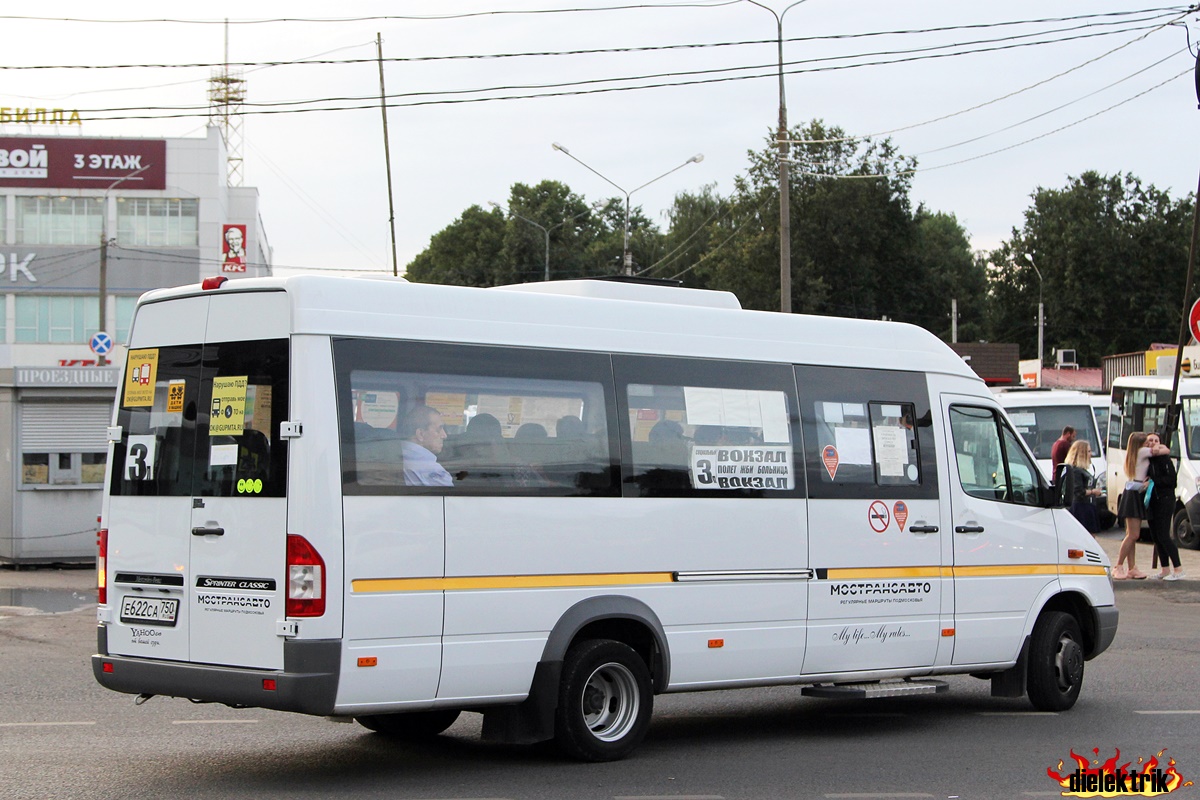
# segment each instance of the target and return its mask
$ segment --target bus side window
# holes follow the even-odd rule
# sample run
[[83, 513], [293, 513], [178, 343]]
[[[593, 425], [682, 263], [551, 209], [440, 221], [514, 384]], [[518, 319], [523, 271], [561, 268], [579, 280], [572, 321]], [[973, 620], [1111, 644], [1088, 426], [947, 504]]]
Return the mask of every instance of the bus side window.
[[[613, 440], [611, 363], [601, 354], [354, 339], [335, 341], [343, 465], [343, 490], [348, 495], [434, 494], [495, 496], [500, 495], [601, 496], [617, 494], [617, 462]], [[439, 423], [443, 439], [409, 431], [406, 419], [417, 408], [430, 424]]]
[[1017, 435], [991, 409], [957, 405], [950, 408], [951, 429], [960, 485], [966, 494], [983, 499], [1029, 505], [1038, 505], [1040, 496], [1038, 470], [1022, 449]]
[[664, 357], [614, 356], [613, 361], [627, 444], [623, 494], [628, 496], [651, 497], [776, 497], [796, 495], [803, 487], [803, 462], [798, 459], [794, 430], [796, 404], [792, 374], [788, 365], [723, 362]]
[[899, 498], [932, 498], [937, 496], [937, 469], [927, 385], [923, 375], [906, 372], [827, 367], [795, 366], [795, 372], [800, 395], [810, 496], [815, 498], [874, 499], [884, 493]]

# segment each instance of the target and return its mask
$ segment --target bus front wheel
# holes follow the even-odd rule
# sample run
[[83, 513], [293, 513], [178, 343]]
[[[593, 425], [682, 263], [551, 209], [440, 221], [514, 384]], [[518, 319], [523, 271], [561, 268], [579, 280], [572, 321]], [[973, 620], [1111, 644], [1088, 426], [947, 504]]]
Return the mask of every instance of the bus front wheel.
[[1200, 549], [1200, 535], [1198, 535], [1197, 529], [1192, 526], [1186, 510], [1180, 509], [1174, 516], [1172, 530], [1177, 544], [1181, 547], [1191, 549]]
[[1031, 636], [1028, 671], [1028, 697], [1035, 708], [1041, 711], [1065, 711], [1075, 704], [1082, 686], [1085, 657], [1079, 625], [1073, 616], [1064, 612], [1046, 611], [1037, 619]]
[[619, 760], [632, 752], [645, 736], [649, 726], [653, 705], [653, 693], [649, 669], [640, 656], [626, 644], [611, 640], [585, 640], [571, 647], [564, 661], [555, 724], [555, 738], [559, 747], [570, 757], [593, 762]]

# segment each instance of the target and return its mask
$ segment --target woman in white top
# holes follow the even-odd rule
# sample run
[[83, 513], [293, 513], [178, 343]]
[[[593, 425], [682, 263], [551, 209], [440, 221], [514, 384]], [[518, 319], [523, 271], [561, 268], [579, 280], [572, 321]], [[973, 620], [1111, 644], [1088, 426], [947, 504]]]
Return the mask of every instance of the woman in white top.
[[1146, 516], [1144, 497], [1150, 456], [1169, 453], [1169, 449], [1159, 443], [1152, 448], [1146, 445], [1147, 434], [1140, 432], [1130, 433], [1127, 445], [1124, 470], [1128, 480], [1119, 502], [1118, 515], [1124, 519], [1126, 535], [1120, 546], [1117, 563], [1113, 573], [1114, 580], [1135, 579], [1144, 579], [1148, 576], [1136, 568], [1136, 544], [1140, 535], [1141, 525]]

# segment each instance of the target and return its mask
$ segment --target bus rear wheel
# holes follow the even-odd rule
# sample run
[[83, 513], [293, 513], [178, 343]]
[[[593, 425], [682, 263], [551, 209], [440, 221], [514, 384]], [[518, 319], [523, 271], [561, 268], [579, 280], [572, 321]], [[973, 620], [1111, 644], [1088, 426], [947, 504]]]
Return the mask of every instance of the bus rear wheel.
[[415, 740], [430, 738], [444, 732], [457, 720], [461, 712], [456, 709], [437, 709], [427, 711], [404, 713], [361, 716], [355, 718], [358, 723], [370, 730], [386, 736], [400, 739]]
[[618, 760], [630, 754], [642, 740], [648, 729], [653, 707], [653, 693], [649, 669], [640, 656], [626, 644], [610, 640], [587, 640], [572, 646], [564, 660], [555, 725], [555, 741], [565, 754], [579, 760], [596, 762]]
[[1082, 686], [1085, 657], [1079, 625], [1072, 615], [1058, 611], [1046, 611], [1037, 619], [1031, 636], [1028, 669], [1028, 697], [1035, 708], [1041, 711], [1061, 711], [1069, 709], [1075, 704]]

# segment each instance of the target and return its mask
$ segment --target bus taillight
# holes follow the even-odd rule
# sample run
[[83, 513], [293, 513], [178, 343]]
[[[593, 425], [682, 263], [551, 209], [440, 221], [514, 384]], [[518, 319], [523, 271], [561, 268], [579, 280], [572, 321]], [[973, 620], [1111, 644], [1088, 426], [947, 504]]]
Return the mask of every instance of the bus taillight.
[[108, 539], [108, 529], [101, 528], [97, 534], [97, 578], [98, 604], [102, 606], [107, 604], [107, 587], [106, 570]]
[[325, 564], [320, 555], [312, 545], [300, 535], [288, 534], [287, 539], [287, 586], [286, 615], [290, 617], [315, 617], [323, 615], [325, 611]]

